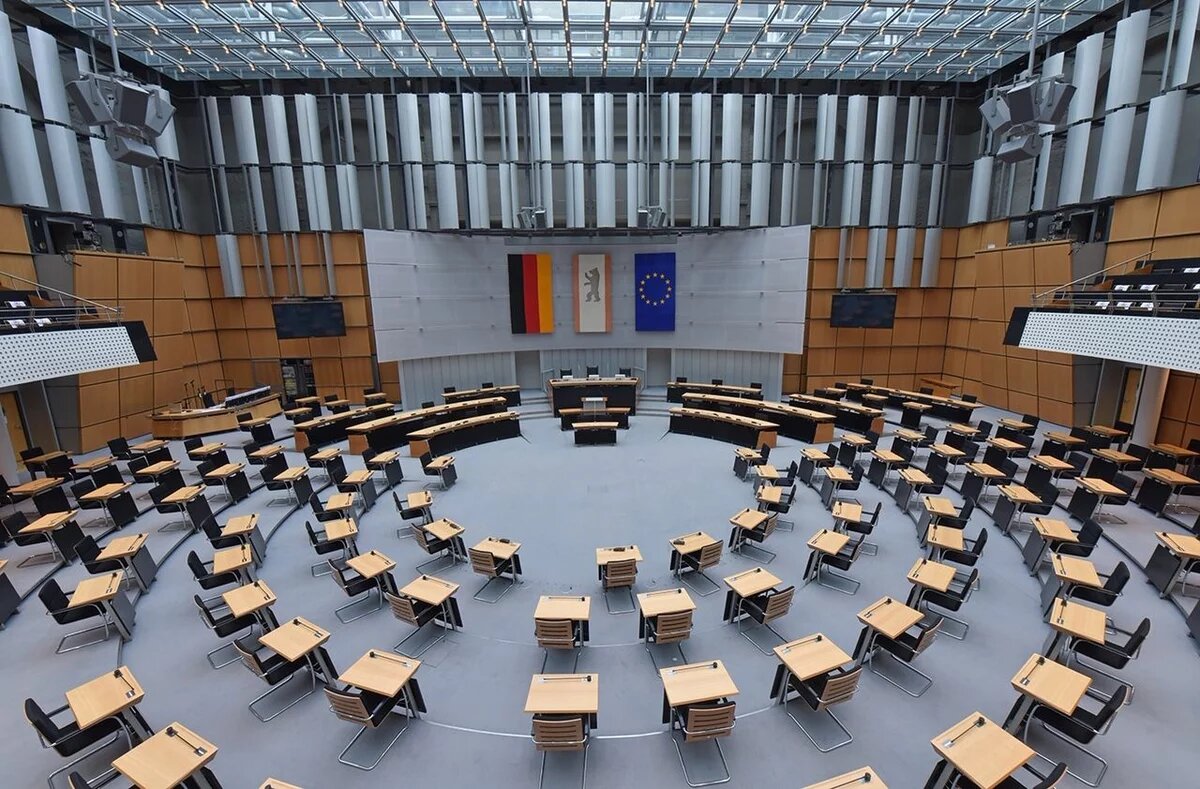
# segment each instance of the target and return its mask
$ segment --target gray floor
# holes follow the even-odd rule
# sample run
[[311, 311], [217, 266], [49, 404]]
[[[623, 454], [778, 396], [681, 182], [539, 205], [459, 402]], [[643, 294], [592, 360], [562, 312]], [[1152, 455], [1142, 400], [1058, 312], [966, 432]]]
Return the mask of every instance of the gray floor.
[[[731, 445], [666, 433], [665, 404], [648, 402], [615, 447], [575, 447], [541, 405], [525, 406], [524, 437], [456, 452], [460, 482], [448, 492], [435, 491], [434, 513], [465, 525], [468, 546], [487, 535], [519, 539], [527, 582], [493, 606], [470, 599], [483, 580], [461, 565], [441, 575], [457, 582], [466, 628], [429, 652], [418, 674], [429, 708], [371, 774], [340, 766], [335, 758], [355, 730], [334, 717], [318, 693], [267, 725], [257, 722], [244, 706], [267, 687], [238, 663], [214, 672], [203, 655], [219, 643], [197, 618], [191, 598], [198, 590], [183, 560], [188, 550], [212, 554], [202, 536], [191, 537], [164, 561], [157, 584], [137, 602], [136, 637], [121, 649], [114, 641], [57, 657], [52, 651], [63, 631], [32, 597], [0, 636], [0, 649], [9, 678], [0, 688], [5, 736], [0, 744], [5, 786], [35, 786], [63, 762], [55, 753], [37, 748], [37, 737], [20, 715], [23, 698], [34, 697], [47, 709], [62, 704], [64, 691], [124, 662], [148, 691], [141, 709], [155, 728], [180, 720], [220, 746], [212, 767], [227, 787], [256, 787], [268, 774], [307, 787], [358, 787], [397, 784], [449, 787], [537, 785], [540, 760], [528, 739], [529, 721], [522, 708], [530, 677], [543, 661], [533, 641], [532, 613], [539, 594], [571, 592], [593, 595], [591, 636], [578, 668], [600, 673], [600, 724], [588, 760], [588, 784], [595, 787], [684, 785], [676, 754], [660, 722], [661, 685], [637, 636], [637, 614], [607, 615], [596, 579], [594, 547], [633, 542], [644, 554], [636, 591], [675, 586], [667, 567], [669, 538], [699, 528], [726, 539], [729, 516], [753, 503], [752, 487], [733, 476]], [[966, 642], [940, 638], [916, 663], [937, 682], [924, 697], [914, 700], [872, 674], [838, 715], [856, 736], [854, 744], [823, 756], [767, 696], [776, 664], [720, 621], [723, 593], [697, 599], [696, 630], [684, 647], [688, 660], [723, 659], [739, 687], [737, 729], [724, 745], [735, 786], [799, 786], [870, 763], [892, 787], [920, 788], [936, 758], [928, 740], [975, 710], [1002, 720], [1016, 696], [1009, 680], [1050, 632], [1039, 616], [1039, 583], [1024, 570], [1017, 545], [994, 534], [981, 563], [983, 584], [962, 612], [973, 625]], [[1137, 686], [1137, 697], [1093, 748], [1112, 763], [1104, 787], [1179, 785], [1179, 777], [1200, 773], [1200, 760], [1193, 743], [1200, 719], [1196, 648], [1177, 609], [1154, 594], [1135, 567], [1133, 580], [1111, 614], [1124, 626], [1151, 616], [1155, 628], [1139, 660], [1125, 673]], [[303, 532], [306, 510], [280, 521], [260, 576], [277, 592], [279, 618], [302, 615], [335, 632], [328, 646], [336, 666], [344, 668], [370, 648], [389, 648], [410, 631], [385, 609], [344, 626], [332, 614], [346, 600], [331, 578], [311, 578], [312, 553]], [[912, 523], [887, 496], [875, 535], [880, 555], [862, 558], [850, 572], [863, 586], [854, 597], [814, 585], [799, 588], [793, 610], [776, 628], [790, 638], [821, 631], [850, 652], [861, 628], [855, 614], [884, 594], [907, 596], [906, 573], [920, 553]], [[780, 554], [769, 568], [788, 583], [801, 581], [810, 534], [832, 523], [814, 491], [802, 487], [791, 515], [797, 531], [773, 535], [768, 547]], [[398, 517], [386, 497], [360, 521], [362, 549], [378, 549], [398, 561], [397, 582], [406, 583], [424, 557], [411, 540], [396, 540]], [[1144, 562], [1153, 518], [1128, 506], [1131, 524], [1108, 532]], [[180, 537], [154, 533], [165, 517], [151, 511], [125, 530], [154, 532], [150, 549], [160, 561]], [[219, 517], [258, 510], [268, 530], [287, 509], [263, 506], [273, 494], [261, 491]], [[552, 756], [547, 784], [577, 786], [578, 757]], [[718, 579], [756, 565], [729, 553], [710, 575]], [[800, 444], [784, 439], [771, 458], [781, 466], [799, 455]], [[31, 589], [46, 568], [12, 571], [18, 590]], [[708, 746], [695, 746], [693, 768], [702, 774], [714, 767]], [[1123, 557], [1106, 544], [1093, 557], [1102, 571]], [[1072, 754], [1036, 732], [1031, 744], [1049, 754]], [[72, 565], [55, 576], [69, 590], [84, 572]], [[882, 495], [865, 482], [857, 497], [871, 507]], [[17, 561], [35, 550], [9, 545], [0, 556]], [[993, 527], [977, 512], [969, 532]], [[418, 489], [427, 480], [416, 475], [400, 492]], [[405, 474], [420, 475], [416, 460], [404, 459]]]

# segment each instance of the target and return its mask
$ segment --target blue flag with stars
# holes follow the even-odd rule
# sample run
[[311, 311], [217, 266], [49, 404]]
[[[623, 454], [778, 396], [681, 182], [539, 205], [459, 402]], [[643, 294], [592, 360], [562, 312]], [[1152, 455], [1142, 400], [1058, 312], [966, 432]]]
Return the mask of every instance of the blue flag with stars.
[[634, 255], [635, 283], [635, 331], [675, 331], [676, 293], [675, 281], [676, 273], [676, 257], [674, 252], [660, 253], [639, 253]]

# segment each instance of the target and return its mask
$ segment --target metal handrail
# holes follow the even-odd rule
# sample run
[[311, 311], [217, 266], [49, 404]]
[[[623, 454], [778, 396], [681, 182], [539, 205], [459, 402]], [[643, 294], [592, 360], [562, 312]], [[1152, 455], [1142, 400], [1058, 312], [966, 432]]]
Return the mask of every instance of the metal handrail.
[[31, 285], [38, 291], [47, 291], [52, 292], [60, 296], [64, 296], [105, 310], [116, 315], [118, 321], [123, 313], [123, 309], [119, 307], [114, 307], [90, 300], [80, 296], [32, 281], [20, 276], [8, 272], [0, 271], [0, 277], [5, 277]]
[[[1068, 313], [1109, 314], [1113, 313], [1158, 316], [1200, 311], [1200, 294], [1189, 294], [1181, 292], [1122, 292], [1099, 291], [1092, 293], [1072, 293], [1062, 306]], [[1123, 301], [1137, 306], [1121, 307], [1117, 305]], [[1152, 306], [1148, 309], [1139, 305], [1147, 303]], [[1102, 306], [1098, 306], [1096, 302], [1107, 302]]]
[[1047, 296], [1070, 288], [1086, 280], [1105, 274], [1110, 271], [1135, 261], [1144, 261], [1149, 259], [1150, 252], [1143, 252], [1097, 271], [1086, 274], [1064, 284], [1040, 293], [1034, 293], [1032, 300], [1035, 304], [1039, 303]]

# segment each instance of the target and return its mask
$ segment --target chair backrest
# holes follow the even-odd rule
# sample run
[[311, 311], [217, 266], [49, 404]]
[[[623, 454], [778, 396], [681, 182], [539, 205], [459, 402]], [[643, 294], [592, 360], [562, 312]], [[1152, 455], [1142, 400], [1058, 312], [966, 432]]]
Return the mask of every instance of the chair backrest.
[[913, 647], [913, 653], [914, 657], [920, 654], [932, 644], [936, 638], [944, 621], [943, 617], [939, 616], [928, 624], [923, 623], [919, 623], [918, 626], [921, 631]]
[[493, 577], [497, 575], [495, 560], [495, 556], [489, 552], [472, 548], [468, 550], [473, 571], [489, 577]]
[[1097, 732], [1104, 730], [1112, 719], [1124, 704], [1129, 690], [1129, 686], [1124, 684], [1119, 684], [1113, 694], [1098, 712], [1095, 717], [1094, 725]]
[[1088, 518], [1083, 524], [1077, 535], [1078, 545], [1086, 547], [1095, 547], [1103, 534], [1103, 527], [1096, 521], [1092, 518]]
[[586, 368], [586, 374], [590, 376], [591, 375], [599, 375], [599, 370], [598, 366], [588, 365]]
[[1037, 427], [1040, 423], [1040, 419], [1037, 415], [1025, 414], [1022, 417], [1022, 421], [1032, 426]]
[[111, 453], [116, 457], [123, 459], [129, 457], [131, 452], [127, 441], [123, 436], [108, 440], [107, 445]]
[[1124, 561], [1120, 561], [1114, 568], [1104, 585], [1104, 590], [1114, 595], [1119, 595], [1130, 579], [1130, 573], [1127, 565]]
[[78, 772], [71, 772], [68, 776], [68, 785], [69, 789], [93, 789], [93, 784], [91, 783]]
[[702, 569], [717, 565], [720, 561], [723, 549], [723, 540], [706, 545], [701, 549], [698, 561], [699, 568]]
[[859, 684], [863, 668], [861, 665], [847, 671], [831, 675], [827, 680], [821, 696], [818, 701], [818, 710], [850, 700], [854, 696]]
[[1030, 789], [1052, 789], [1057, 786], [1063, 780], [1068, 770], [1068, 766], [1066, 762], [1061, 762], [1056, 765], [1052, 771], [1036, 784], [1030, 787]]
[[711, 381], [713, 385], [719, 386], [723, 385], [724, 382], [722, 378], [712, 378]]
[[405, 596], [400, 596], [385, 592], [384, 595], [388, 602], [394, 617], [399, 620], [415, 626], [420, 626], [419, 618], [411, 599]]
[[95, 490], [97, 486], [93, 480], [89, 479], [84, 479], [70, 486], [72, 496], [78, 501], [82, 496]]
[[324, 689], [330, 708], [339, 719], [363, 725], [371, 725], [371, 717], [363, 702], [361, 694], [347, 690], [337, 689], [326, 685]]
[[771, 448], [768, 444], [762, 444], [759, 449], [760, 455], [764, 463], [768, 460], [770, 454]]
[[248, 639], [255, 639], [254, 635], [249, 637], [236, 639], [233, 641], [235, 648], [244, 665], [253, 673], [262, 678], [266, 678], [266, 671], [255, 651], [250, 645], [252, 642]]
[[40, 446], [33, 446], [18, 452], [23, 461], [45, 454], [43, 450]]
[[69, 511], [71, 508], [67, 499], [66, 494], [61, 488], [52, 488], [36, 495], [33, 500], [36, 508], [39, 513], [43, 515], [54, 513]]
[[94, 561], [99, 554], [100, 550], [93, 536], [89, 535], [84, 535], [75, 545], [74, 550], [82, 562], [86, 564]]
[[43, 603], [47, 610], [53, 612], [60, 611], [66, 608], [69, 602], [67, 597], [55, 579], [51, 578], [42, 584], [38, 592], [39, 600]]
[[1133, 477], [1122, 473], [1118, 473], [1113, 476], [1111, 483], [1122, 490], [1127, 496], [1132, 494], [1137, 482]]
[[763, 611], [763, 622], [764, 624], [784, 616], [788, 613], [792, 604], [794, 598], [795, 590], [795, 586], [790, 586], [785, 589], [781, 590], [767, 598], [767, 603]]
[[310, 494], [308, 503], [315, 514], [324, 514], [325, 510], [323, 505], [316, 493]]
[[1131, 657], [1143, 644], [1151, 629], [1151, 620], [1145, 617], [1130, 637], [1122, 651]]
[[195, 578], [199, 579], [207, 577], [209, 573], [201, 560], [194, 550], [188, 553], [186, 560], [189, 567]]
[[656, 642], [660, 644], [674, 643], [687, 640], [690, 636], [693, 625], [693, 610], [658, 615], [656, 623]]
[[587, 744], [587, 737], [583, 717], [579, 715], [563, 716], [535, 715], [532, 722], [532, 737], [537, 751], [581, 751]]
[[636, 579], [637, 573], [637, 563], [635, 559], [624, 559], [608, 562], [606, 566], [605, 581], [605, 588], [618, 588], [632, 586]]
[[985, 528], [980, 530], [978, 537], [974, 541], [970, 553], [976, 557], [980, 556], [988, 540], [988, 530]]
[[184, 440], [184, 446], [185, 450], [189, 451], [201, 446], [203, 442], [200, 437], [192, 437]]
[[538, 646], [544, 648], [572, 648], [574, 644], [574, 626], [571, 620], [557, 619], [548, 619], [536, 618], [535, 623], [535, 636]]
[[113, 464], [100, 469], [93, 473], [92, 478], [97, 487], [106, 484], [119, 484], [124, 482], [120, 469], [117, 465]]
[[0, 525], [2, 525], [5, 532], [11, 537], [15, 538], [22, 528], [28, 525], [30, 521], [24, 512], [18, 511], [8, 517], [0, 520]]
[[47, 743], [53, 743], [61, 739], [63, 732], [32, 698], [26, 698], [24, 705], [25, 717], [42, 739]]
[[420, 404], [422, 409], [435, 407], [436, 403], [433, 401], [424, 401]]
[[736, 702], [726, 702], [694, 705], [688, 708], [685, 729], [685, 741], [689, 742], [706, 740], [729, 736], [735, 724]]
[[675, 383], [680, 384], [689, 382], [687, 377], [676, 376]]

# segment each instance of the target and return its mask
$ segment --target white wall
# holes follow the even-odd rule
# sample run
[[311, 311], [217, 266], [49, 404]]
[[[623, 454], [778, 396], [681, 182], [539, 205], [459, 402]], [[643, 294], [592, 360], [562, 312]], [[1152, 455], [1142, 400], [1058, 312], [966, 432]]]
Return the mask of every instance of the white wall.
[[[663, 234], [650, 238], [609, 238], [588, 242], [577, 239], [549, 239], [531, 244], [525, 239], [396, 231], [366, 231], [365, 237], [378, 358], [385, 361], [529, 350], [626, 349], [669, 348], [796, 353], [802, 351], [810, 236], [809, 226], [679, 235]], [[545, 251], [553, 254], [555, 332], [541, 335], [513, 335], [510, 330], [506, 255]], [[677, 254], [676, 332], [638, 332], [634, 331], [633, 264], [634, 252], [673, 251]], [[613, 331], [606, 334], [578, 334], [574, 332], [571, 276], [574, 253], [610, 253], [613, 263]]]

